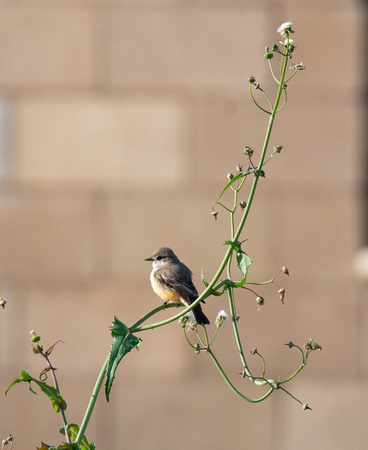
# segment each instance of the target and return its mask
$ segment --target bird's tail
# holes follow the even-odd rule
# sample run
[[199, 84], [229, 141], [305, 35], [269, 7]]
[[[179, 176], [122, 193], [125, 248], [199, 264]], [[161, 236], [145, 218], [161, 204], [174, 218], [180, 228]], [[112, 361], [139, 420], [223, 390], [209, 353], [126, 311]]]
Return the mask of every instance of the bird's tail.
[[209, 320], [203, 312], [201, 307], [199, 303], [196, 307], [194, 307], [192, 311], [194, 316], [197, 323], [197, 324], [202, 325], [210, 324]]

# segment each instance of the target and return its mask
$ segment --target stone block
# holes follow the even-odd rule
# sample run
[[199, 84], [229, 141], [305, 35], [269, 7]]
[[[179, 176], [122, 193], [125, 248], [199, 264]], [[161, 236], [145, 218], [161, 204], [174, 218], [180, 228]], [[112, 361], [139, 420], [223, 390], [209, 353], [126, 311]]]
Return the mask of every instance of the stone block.
[[15, 179], [34, 184], [51, 182], [73, 184], [77, 186], [85, 184], [92, 186], [115, 186], [123, 183], [144, 186], [174, 184], [183, 176], [183, 164], [185, 168], [185, 156], [184, 151], [188, 145], [186, 131], [187, 107], [171, 96], [157, 97], [147, 96], [111, 98], [112, 97], [98, 96], [59, 96], [27, 97], [17, 105], [17, 113], [18, 128], [15, 164]]
[[47, 281], [84, 279], [91, 276], [93, 265], [92, 257], [93, 253], [91, 209], [88, 200], [82, 196], [66, 195], [37, 195], [30, 192], [13, 192], [3, 193], [0, 198], [0, 209], [2, 218], [0, 226], [0, 244], [2, 251], [2, 256], [0, 266], [0, 275], [9, 280], [20, 280], [32, 283], [42, 280]]
[[344, 450], [348, 448], [364, 449], [367, 441], [367, 430], [365, 426], [368, 417], [367, 402], [367, 396], [364, 380], [354, 380], [350, 377], [340, 379], [337, 374], [336, 380], [314, 380], [311, 384], [299, 379], [296, 388], [304, 392], [302, 396], [314, 411], [302, 411], [295, 413], [295, 407], [287, 398], [277, 416], [283, 420], [276, 439], [277, 444], [275, 448], [290, 450], [297, 448], [303, 450], [314, 448]]
[[230, 88], [234, 86], [242, 86], [252, 71], [261, 72], [264, 65], [262, 54], [264, 48], [265, 16], [257, 9], [242, 8], [233, 10], [226, 7], [210, 9], [182, 7], [173, 9], [153, 9], [147, 10], [139, 8], [111, 11], [111, 82], [113, 86], [149, 86], [177, 88], [187, 87], [207, 89]]
[[72, 87], [90, 85], [93, 80], [93, 58], [92, 53], [93, 23], [91, 11], [83, 9], [57, 7], [48, 5], [40, 8], [28, 4], [13, 6], [9, 4], [2, 7], [0, 19], [0, 39], [3, 44], [0, 50], [0, 65], [2, 69], [0, 73], [0, 84], [1, 88], [30, 87], [41, 86], [45, 87], [64, 86]]

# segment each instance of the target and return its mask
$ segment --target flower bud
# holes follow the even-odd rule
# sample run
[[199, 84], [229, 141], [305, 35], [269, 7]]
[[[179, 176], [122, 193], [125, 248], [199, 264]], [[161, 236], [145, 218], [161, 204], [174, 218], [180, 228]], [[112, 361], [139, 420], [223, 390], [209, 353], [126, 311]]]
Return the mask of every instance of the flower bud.
[[240, 203], [239, 203], [241, 208], [244, 209], [246, 208], [247, 203], [244, 201], [240, 201]]
[[248, 146], [245, 146], [244, 149], [244, 154], [247, 156], [252, 156], [254, 152], [252, 148]]
[[257, 311], [259, 311], [264, 304], [264, 298], [260, 296], [258, 296], [256, 300], [258, 306]]
[[265, 50], [264, 58], [265, 60], [269, 60], [273, 58], [273, 54], [271, 53], [270, 52], [268, 47], [266, 47]]
[[284, 267], [283, 265], [282, 270], [284, 273], [285, 274], [289, 276], [289, 271], [287, 267], [285, 265]]
[[234, 177], [235, 176], [231, 173], [228, 173], [227, 176], [227, 177], [229, 180], [230, 182]]

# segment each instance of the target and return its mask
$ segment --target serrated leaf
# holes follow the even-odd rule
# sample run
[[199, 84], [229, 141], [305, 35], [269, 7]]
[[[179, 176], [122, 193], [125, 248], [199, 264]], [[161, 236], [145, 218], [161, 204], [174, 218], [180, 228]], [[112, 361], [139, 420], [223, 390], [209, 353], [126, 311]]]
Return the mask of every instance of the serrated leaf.
[[[78, 435], [79, 431], [79, 426], [76, 424], [72, 423], [67, 425], [67, 428], [71, 438], [75, 441]], [[82, 450], [95, 450], [96, 447], [94, 442], [93, 442], [89, 444], [85, 436], [83, 436], [81, 443], [79, 448]], [[59, 432], [64, 435], [65, 435], [65, 429], [60, 427]]]
[[66, 402], [54, 387], [50, 386], [44, 382], [39, 381], [39, 380], [34, 378], [25, 370], [21, 370], [20, 374], [21, 378], [15, 379], [13, 383], [11, 383], [5, 392], [5, 394], [16, 384], [22, 382], [28, 382], [29, 389], [32, 393], [36, 394], [36, 392], [32, 389], [31, 382], [33, 382], [38, 385], [42, 392], [44, 392], [50, 399], [56, 412], [60, 412], [60, 409], [66, 410], [67, 406]]
[[37, 450], [78, 450], [82, 447], [80, 447], [75, 443], [63, 443], [60, 445], [56, 447], [57, 446], [50, 446], [42, 442], [41, 441], [42, 447], [40, 448], [37, 447]]
[[115, 316], [111, 329], [111, 333], [113, 340], [106, 370], [105, 394], [107, 401], [109, 401], [109, 397], [116, 370], [123, 357], [133, 349], [138, 347], [142, 340], [130, 333], [128, 327]]

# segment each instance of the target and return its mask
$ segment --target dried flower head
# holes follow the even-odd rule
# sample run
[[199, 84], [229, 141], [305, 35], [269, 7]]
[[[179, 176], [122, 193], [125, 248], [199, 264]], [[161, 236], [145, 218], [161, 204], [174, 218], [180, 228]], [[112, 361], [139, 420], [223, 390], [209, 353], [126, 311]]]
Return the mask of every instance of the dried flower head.
[[304, 343], [304, 348], [308, 351], [320, 350], [321, 352], [322, 348], [316, 341], [316, 339], [312, 339], [312, 337], [305, 345]]
[[259, 295], [256, 299], [256, 301], [258, 306], [257, 311], [259, 311], [264, 304], [264, 298], [260, 296]]
[[2, 307], [4, 309], [7, 302], [0, 296], [0, 307]]
[[284, 306], [285, 289], [286, 288], [280, 288], [278, 291], [278, 292], [280, 296], [280, 300]]
[[294, 64], [292, 64], [290, 68], [294, 70], [299, 70], [297, 71], [305, 70], [306, 68], [306, 67], [301, 61], [300, 63]]
[[281, 153], [281, 151], [283, 148], [284, 147], [280, 144], [277, 144], [274, 148], [274, 152], [277, 153]]

